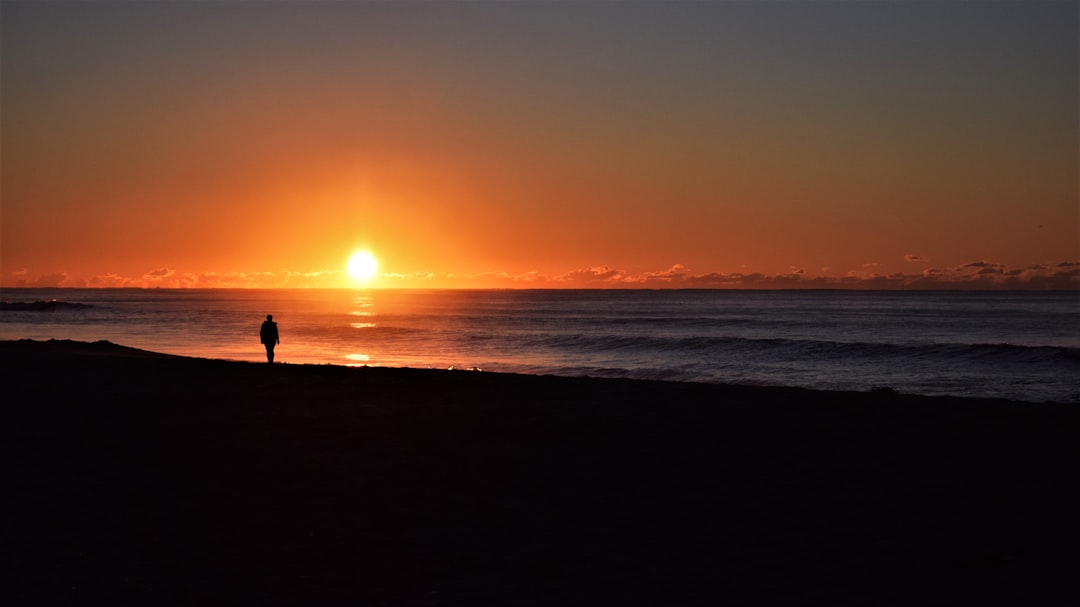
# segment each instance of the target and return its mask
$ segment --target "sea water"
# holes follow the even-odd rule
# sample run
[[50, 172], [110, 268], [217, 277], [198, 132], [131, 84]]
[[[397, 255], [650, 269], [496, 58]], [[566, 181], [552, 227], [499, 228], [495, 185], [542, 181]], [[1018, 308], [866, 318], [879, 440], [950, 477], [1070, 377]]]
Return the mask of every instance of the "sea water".
[[37, 306], [6, 306], [0, 313], [0, 339], [43, 339], [102, 340], [163, 353], [246, 361], [266, 361], [257, 333], [267, 313], [278, 322], [282, 341], [275, 360], [287, 363], [393, 366], [803, 387], [818, 389], [863, 390], [888, 387], [902, 393], [988, 397], [1080, 403], [1080, 292], [961, 292], [586, 290], [154, 290], [6, 289], [0, 292], [2, 302], [48, 302]]

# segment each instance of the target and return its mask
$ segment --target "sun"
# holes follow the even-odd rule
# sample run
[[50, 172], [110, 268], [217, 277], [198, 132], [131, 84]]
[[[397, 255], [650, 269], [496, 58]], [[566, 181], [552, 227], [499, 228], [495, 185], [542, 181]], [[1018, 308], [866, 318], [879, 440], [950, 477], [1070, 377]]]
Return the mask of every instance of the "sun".
[[347, 265], [347, 270], [350, 277], [356, 282], [367, 282], [374, 278], [378, 267], [378, 263], [375, 257], [369, 251], [358, 251], [349, 258]]

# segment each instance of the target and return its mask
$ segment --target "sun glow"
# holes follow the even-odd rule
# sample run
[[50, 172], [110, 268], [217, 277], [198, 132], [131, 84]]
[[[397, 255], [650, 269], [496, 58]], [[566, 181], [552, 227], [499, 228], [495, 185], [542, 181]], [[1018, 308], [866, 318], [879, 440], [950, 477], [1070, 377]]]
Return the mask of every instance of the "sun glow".
[[358, 251], [351, 256], [347, 264], [347, 270], [349, 275], [353, 281], [364, 283], [368, 282], [375, 277], [378, 267], [378, 263], [375, 257], [368, 251]]

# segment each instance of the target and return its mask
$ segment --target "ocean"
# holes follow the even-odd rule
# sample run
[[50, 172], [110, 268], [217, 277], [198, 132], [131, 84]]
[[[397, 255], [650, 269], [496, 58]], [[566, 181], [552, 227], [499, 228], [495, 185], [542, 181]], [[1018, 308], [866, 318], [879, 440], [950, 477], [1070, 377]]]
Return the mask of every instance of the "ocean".
[[180, 355], [246, 361], [266, 361], [257, 333], [266, 314], [273, 314], [282, 335], [275, 360], [288, 363], [386, 366], [744, 384], [861, 391], [886, 388], [909, 394], [985, 397], [1080, 403], [1080, 292], [949, 292], [593, 290], [241, 290], [7, 289], [0, 291], [0, 339], [107, 341], [137, 348]]

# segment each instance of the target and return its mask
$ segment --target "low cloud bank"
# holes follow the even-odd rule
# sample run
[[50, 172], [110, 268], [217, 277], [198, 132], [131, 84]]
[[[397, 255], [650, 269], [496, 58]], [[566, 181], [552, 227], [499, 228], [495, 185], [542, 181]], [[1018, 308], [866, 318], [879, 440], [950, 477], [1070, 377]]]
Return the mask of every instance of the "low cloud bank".
[[[534, 272], [519, 274], [492, 272], [474, 274], [386, 273], [378, 278], [377, 286], [405, 288], [582, 288], [665, 289], [861, 289], [906, 290], [958, 289], [969, 290], [1080, 290], [1080, 261], [1036, 264], [1021, 268], [1010, 268], [1003, 264], [980, 260], [949, 268], [931, 267], [916, 273], [900, 272], [886, 274], [875, 272], [878, 264], [868, 263], [843, 275], [810, 275], [802, 268], [793, 268], [787, 273], [767, 275], [760, 273], [695, 273], [679, 263], [664, 270], [634, 273], [603, 266], [578, 269], [557, 275], [546, 275]], [[156, 268], [134, 278], [112, 273], [85, 279], [73, 278], [63, 272], [33, 276], [25, 268], [2, 277], [4, 285], [16, 287], [151, 288], [311, 288], [340, 286], [345, 280], [341, 271], [299, 272], [295, 271], [183, 274], [169, 268]], [[912, 255], [908, 261], [925, 263], [924, 259]]]
[[1073, 290], [1080, 289], [1080, 262], [1061, 262], [1054, 264], [1041, 264], [1012, 269], [997, 263], [975, 261], [952, 268], [930, 268], [917, 273], [898, 272], [887, 275], [869, 270], [876, 264], [866, 264], [862, 271], [851, 271], [842, 276], [828, 275], [811, 276], [803, 269], [794, 268], [788, 273], [769, 275], [758, 273], [692, 273], [679, 264], [664, 271], [629, 274], [605, 268], [575, 271], [549, 280], [547, 286], [581, 288], [689, 288], [712, 289], [905, 289], [913, 290], [948, 289], [980, 289]]

